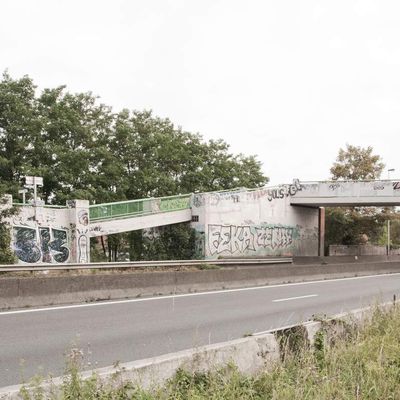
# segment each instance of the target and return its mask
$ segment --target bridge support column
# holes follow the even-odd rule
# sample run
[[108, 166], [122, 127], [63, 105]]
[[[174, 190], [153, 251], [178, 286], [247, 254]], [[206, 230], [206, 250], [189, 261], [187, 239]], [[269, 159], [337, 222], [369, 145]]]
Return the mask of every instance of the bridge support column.
[[325, 255], [325, 208], [320, 206], [319, 211], [319, 243], [318, 254], [321, 258]]
[[90, 262], [90, 247], [89, 224], [89, 201], [85, 200], [72, 200], [67, 202], [67, 205], [70, 210], [71, 241], [71, 256], [69, 261], [72, 263], [86, 263]]

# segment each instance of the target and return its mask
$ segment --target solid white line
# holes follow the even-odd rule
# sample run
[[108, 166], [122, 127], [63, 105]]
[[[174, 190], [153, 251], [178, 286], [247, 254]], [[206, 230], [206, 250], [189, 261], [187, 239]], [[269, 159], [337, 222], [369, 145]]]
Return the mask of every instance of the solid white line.
[[311, 295], [306, 295], [294, 297], [278, 299], [272, 300], [272, 302], [281, 302], [293, 300], [308, 298], [312, 297], [316, 297], [319, 295], [315, 294], [309, 294]]
[[340, 281], [375, 278], [380, 277], [400, 275], [400, 273], [389, 273], [387, 274], [379, 274], [366, 276], [345, 278], [341, 278], [293, 283], [259, 286], [243, 288], [220, 290], [203, 292], [172, 295], [142, 298], [109, 301], [79, 304], [63, 306], [47, 307], [32, 309], [31, 308], [11, 311], [0, 312], [0, 316], [5, 315], [20, 314], [47, 311], [52, 311], [70, 309], [101, 306], [119, 304], [132, 303], [150, 301], [156, 301], [170, 299], [208, 295], [224, 294], [236, 292], [240, 292], [256, 290], [262, 290], [271, 288], [309, 285], [323, 283], [328, 283]]

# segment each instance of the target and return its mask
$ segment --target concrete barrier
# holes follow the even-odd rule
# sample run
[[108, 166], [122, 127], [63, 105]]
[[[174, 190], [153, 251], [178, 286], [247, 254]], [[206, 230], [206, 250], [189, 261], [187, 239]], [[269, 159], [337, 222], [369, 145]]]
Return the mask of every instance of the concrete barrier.
[[[300, 324], [282, 328], [236, 340], [204, 346], [194, 349], [190, 349], [156, 357], [88, 371], [80, 373], [83, 379], [90, 378], [94, 374], [100, 379], [119, 386], [124, 382], [132, 382], [145, 389], [153, 388], [163, 384], [167, 380], [174, 376], [178, 369], [183, 369], [189, 372], [205, 372], [232, 363], [244, 374], [253, 375], [273, 367], [281, 358], [282, 352], [281, 348], [285, 347], [289, 342], [291, 335], [295, 335], [294, 343], [299, 344], [299, 333], [304, 339], [304, 345], [310, 348], [314, 345], [316, 335], [323, 327], [326, 337], [341, 334], [340, 327], [344, 328], [344, 323], [362, 324], [365, 319], [371, 317], [371, 307], [354, 310], [349, 313], [339, 314], [324, 321], [310, 321]], [[22, 385], [0, 388], [0, 400], [11, 400], [22, 399], [19, 395]], [[64, 377], [60, 377], [44, 382], [41, 386], [43, 393], [55, 393], [61, 387]], [[392, 307], [394, 302], [382, 304], [383, 309]], [[29, 385], [24, 387], [29, 391], [35, 389], [29, 389]]]
[[369, 256], [361, 255], [343, 255], [337, 256], [334, 255], [330, 256], [322, 256], [324, 257], [316, 256], [296, 256], [292, 258], [295, 264], [333, 264], [358, 263], [373, 262], [396, 261], [400, 261], [400, 255], [389, 255], [391, 256], [383, 255], [367, 255]]
[[115, 274], [94, 273], [89, 274], [53, 276], [49, 275], [26, 277], [0, 277], [0, 309], [4, 309], [28, 307], [114, 299], [131, 298], [144, 296], [161, 295], [214, 290], [281, 283], [376, 274], [400, 272], [400, 261], [385, 261], [380, 262], [335, 263], [326, 265], [288, 264], [267, 265], [258, 267], [240, 267], [190, 271], [164, 271], [138, 272]]

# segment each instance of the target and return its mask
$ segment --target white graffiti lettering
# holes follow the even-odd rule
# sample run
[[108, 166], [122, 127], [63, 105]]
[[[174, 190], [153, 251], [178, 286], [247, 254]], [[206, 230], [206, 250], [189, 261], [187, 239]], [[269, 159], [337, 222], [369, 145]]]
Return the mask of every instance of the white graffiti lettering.
[[268, 248], [272, 250], [288, 248], [293, 245], [293, 241], [294, 233], [296, 228], [291, 227], [273, 226], [257, 226], [251, 227], [247, 225], [208, 225], [208, 242], [211, 255], [223, 253], [243, 253], [247, 251], [255, 251], [259, 248]]

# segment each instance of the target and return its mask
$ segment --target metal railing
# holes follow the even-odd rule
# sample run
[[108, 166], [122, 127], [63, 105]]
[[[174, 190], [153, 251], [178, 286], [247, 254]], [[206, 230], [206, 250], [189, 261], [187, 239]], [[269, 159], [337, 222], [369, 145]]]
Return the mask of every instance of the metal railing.
[[274, 258], [249, 259], [228, 259], [206, 260], [178, 260], [156, 261], [146, 261], [124, 262], [106, 263], [108, 262], [98, 263], [90, 263], [80, 264], [76, 263], [64, 264], [30, 264], [0, 265], [0, 272], [30, 272], [48, 270], [76, 270], [99, 269], [123, 269], [169, 267], [198, 266], [198, 267], [217, 266], [229, 266], [252, 265], [282, 264], [284, 263], [288, 264], [293, 262], [292, 257], [278, 257]]
[[[67, 209], [67, 206], [60, 205], [44, 204], [43, 204], [39, 206], [42, 207], [46, 208], [63, 209]], [[35, 207], [35, 205], [34, 204], [26, 203], [13, 203], [11, 204], [15, 207]]]
[[98, 204], [89, 206], [89, 216], [91, 221], [111, 219], [112, 218], [120, 218], [140, 216], [155, 213], [177, 211], [191, 208], [190, 207], [190, 202], [191, 194], [187, 194], [181, 195], [154, 198], [133, 200], [118, 202]]

